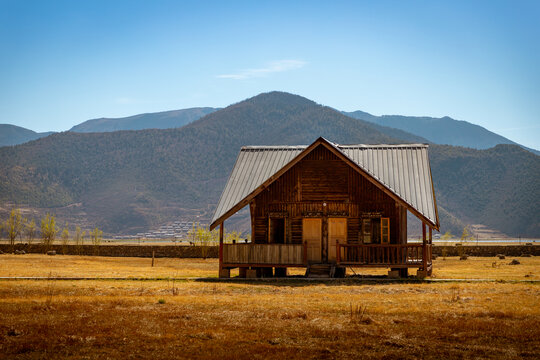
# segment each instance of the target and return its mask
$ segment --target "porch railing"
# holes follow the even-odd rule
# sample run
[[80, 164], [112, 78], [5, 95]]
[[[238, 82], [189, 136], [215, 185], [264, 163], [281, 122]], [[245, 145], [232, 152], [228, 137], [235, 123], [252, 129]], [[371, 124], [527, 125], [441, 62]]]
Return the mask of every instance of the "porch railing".
[[336, 256], [337, 263], [341, 265], [383, 266], [386, 265], [390, 266], [394, 265], [399, 266], [426, 266], [431, 265], [431, 244], [343, 244], [337, 243]]
[[305, 262], [305, 253], [303, 244], [223, 244], [223, 264], [246, 264], [279, 265], [303, 265]]

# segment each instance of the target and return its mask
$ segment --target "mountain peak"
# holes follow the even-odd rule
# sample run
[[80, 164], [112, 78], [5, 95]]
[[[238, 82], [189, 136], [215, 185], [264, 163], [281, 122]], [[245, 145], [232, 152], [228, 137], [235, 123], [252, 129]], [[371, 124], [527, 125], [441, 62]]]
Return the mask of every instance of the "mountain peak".
[[251, 98], [244, 100], [246, 102], [259, 104], [264, 103], [268, 104], [272, 103], [279, 104], [285, 104], [310, 106], [319, 105], [313, 101], [299, 95], [293, 94], [287, 92], [277, 91], [272, 91], [270, 92], [262, 93], [255, 96]]

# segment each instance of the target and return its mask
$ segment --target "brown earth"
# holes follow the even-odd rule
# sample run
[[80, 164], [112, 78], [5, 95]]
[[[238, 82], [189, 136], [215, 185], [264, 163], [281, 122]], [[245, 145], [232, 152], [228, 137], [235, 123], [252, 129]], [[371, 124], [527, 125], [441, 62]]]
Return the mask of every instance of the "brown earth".
[[[412, 284], [364, 283], [341, 281], [309, 283], [290, 280], [268, 283], [253, 283], [182, 281], [118, 281], [0, 280], [0, 359], [169, 359], [173, 358], [206, 359], [336, 359], [385, 359], [498, 358], [511, 359], [540, 357], [540, 286], [536, 283], [460, 283]], [[47, 272], [59, 275], [80, 274], [107, 276], [111, 274], [156, 275], [210, 275], [216, 268], [216, 260], [158, 259], [152, 269], [150, 259], [28, 255], [1, 255], [0, 273], [12, 275], [39, 275]], [[460, 261], [454, 258], [436, 261], [436, 273], [461, 277], [475, 271], [494, 274], [494, 278], [526, 279], [537, 276], [538, 258], [521, 258], [522, 265], [505, 265], [512, 259], [496, 260]]]

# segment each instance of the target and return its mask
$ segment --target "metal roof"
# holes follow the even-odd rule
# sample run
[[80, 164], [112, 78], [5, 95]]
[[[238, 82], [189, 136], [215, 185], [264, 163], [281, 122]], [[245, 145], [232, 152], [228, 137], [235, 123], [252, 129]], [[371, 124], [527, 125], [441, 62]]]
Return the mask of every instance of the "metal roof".
[[297, 162], [305, 150], [320, 142], [331, 146], [392, 193], [420, 215], [437, 228], [439, 224], [428, 156], [428, 145], [422, 144], [382, 145], [340, 145], [329, 142], [321, 137], [316, 142], [309, 146], [250, 146], [242, 147], [212, 219], [212, 228], [217, 224], [213, 224], [248, 197], [256, 195], [257, 189], [270, 180], [278, 172], [288, 165]]

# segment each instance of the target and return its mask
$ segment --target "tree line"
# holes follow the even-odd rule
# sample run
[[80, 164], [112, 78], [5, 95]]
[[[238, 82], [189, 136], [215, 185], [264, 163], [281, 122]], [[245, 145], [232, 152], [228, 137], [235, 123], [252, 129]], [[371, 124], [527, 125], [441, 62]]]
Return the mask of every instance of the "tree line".
[[[0, 224], [0, 236], [5, 234], [13, 250], [17, 237], [21, 241], [25, 239], [28, 245], [32, 245], [39, 235], [40, 242], [46, 250], [59, 238], [62, 246], [67, 246], [70, 242], [69, 224], [66, 222], [63, 228], [58, 227], [56, 223], [56, 216], [48, 213], [41, 219], [39, 231], [34, 219], [27, 219], [22, 216], [20, 209], [13, 208], [10, 213], [9, 218]], [[89, 239], [92, 245], [101, 245], [103, 232], [97, 226], [91, 231], [82, 230], [79, 226], [76, 226], [75, 231], [71, 239], [76, 246], [82, 246]]]

